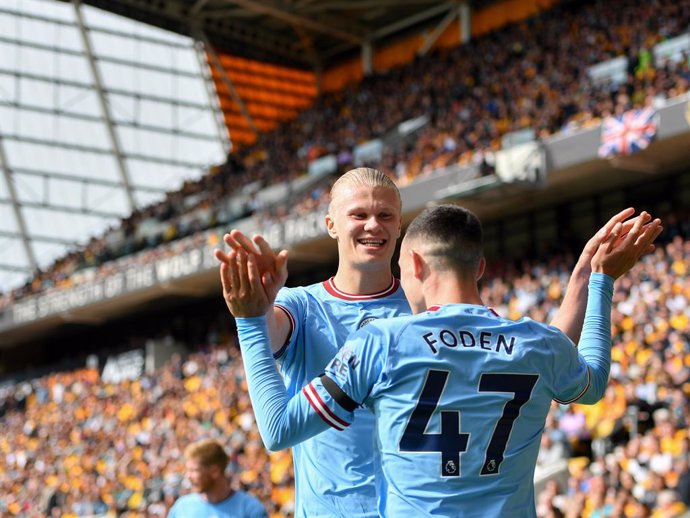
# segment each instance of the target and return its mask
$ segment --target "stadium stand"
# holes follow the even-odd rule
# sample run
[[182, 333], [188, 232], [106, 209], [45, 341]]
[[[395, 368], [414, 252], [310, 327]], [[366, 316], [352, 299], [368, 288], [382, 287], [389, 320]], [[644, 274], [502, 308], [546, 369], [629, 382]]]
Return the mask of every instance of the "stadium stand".
[[[602, 117], [635, 107], [656, 105], [688, 92], [690, 83], [690, 55], [685, 51], [680, 60], [652, 59], [649, 49], [681, 33], [690, 23], [690, 0], [674, 1], [666, 0], [643, 6], [629, 0], [614, 4], [597, 2], [565, 2], [544, 13], [454, 48], [439, 50], [410, 64], [367, 79], [336, 94], [322, 96], [296, 118], [260, 135], [257, 143], [229, 156], [226, 163], [213, 169], [197, 183], [190, 182], [158, 204], [137, 211], [110, 232], [60, 260], [25, 285], [4, 296], [9, 301], [68, 281], [73, 273], [146, 248], [153, 247], [217, 225], [227, 225], [241, 217], [256, 213], [267, 224], [286, 215], [295, 206], [298, 212], [312, 209], [325, 199], [324, 187], [301, 198], [299, 193], [267, 208], [255, 193], [263, 187], [293, 181], [306, 173], [310, 162], [326, 154], [336, 155], [340, 172], [351, 166], [356, 145], [387, 135], [402, 122], [424, 116], [430, 121], [411, 139], [383, 149], [381, 159], [369, 164], [378, 166], [404, 185], [447, 166], [481, 162], [487, 150], [500, 150], [503, 135], [530, 128], [540, 138], [600, 124]], [[623, 79], [594, 80], [588, 74], [588, 68], [619, 56], [628, 57]]]

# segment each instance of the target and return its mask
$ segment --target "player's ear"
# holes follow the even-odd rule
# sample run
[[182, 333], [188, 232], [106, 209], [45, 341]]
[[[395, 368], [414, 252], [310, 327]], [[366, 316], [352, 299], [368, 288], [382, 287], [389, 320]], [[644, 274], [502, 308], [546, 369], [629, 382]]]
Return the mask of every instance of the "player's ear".
[[485, 271], [486, 264], [486, 260], [483, 256], [480, 260], [478, 267], [476, 280], [479, 281], [482, 277]]
[[424, 277], [425, 267], [426, 269], [426, 263], [424, 259], [420, 254], [413, 250], [408, 251], [411, 255], [414, 273], [415, 278], [420, 281], [422, 281]]
[[327, 230], [328, 233], [331, 238], [336, 239], [337, 239], [337, 233], [335, 227], [335, 223], [333, 219], [330, 215], [331, 214], [327, 214], [325, 217], [325, 222]]

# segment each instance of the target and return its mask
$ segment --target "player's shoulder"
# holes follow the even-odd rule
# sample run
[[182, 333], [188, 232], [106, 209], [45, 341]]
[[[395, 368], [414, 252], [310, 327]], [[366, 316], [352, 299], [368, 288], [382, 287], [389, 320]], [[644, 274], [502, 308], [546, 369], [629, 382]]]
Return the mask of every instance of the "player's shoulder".
[[535, 332], [543, 333], [546, 335], [565, 335], [562, 331], [556, 327], [544, 322], [537, 321], [525, 316], [517, 320], [515, 320], [516, 324], [524, 326], [530, 329]]
[[[198, 493], [190, 493], [185, 495], [180, 496], [175, 502], [170, 510], [179, 513], [198, 505], [203, 501], [201, 497]], [[173, 515], [176, 516], [182, 516], [180, 515]]]
[[365, 325], [357, 332], [366, 333], [379, 336], [384, 335], [396, 335], [400, 333], [413, 322], [415, 321], [416, 317], [415, 315], [407, 314], [372, 320]]
[[253, 495], [245, 491], [241, 490], [236, 490], [235, 494], [238, 498], [244, 501], [251, 501], [255, 502], [260, 503], [259, 499]]
[[298, 286], [294, 287], [284, 287], [280, 289], [275, 300], [275, 304], [284, 308], [288, 308], [294, 311], [301, 307], [305, 306], [308, 302], [310, 298], [309, 291], [311, 286]]
[[282, 287], [278, 292], [278, 296], [304, 296], [313, 285], [307, 286]]
[[515, 321], [517, 325], [524, 327], [532, 338], [539, 341], [541, 339], [550, 343], [562, 343], [568, 346], [572, 346], [573, 344], [569, 337], [562, 331], [558, 328], [547, 323], [540, 322], [527, 317], [523, 317]]
[[261, 506], [260, 500], [253, 495], [245, 491], [241, 490], [237, 490], [234, 494], [238, 501], [249, 503], [255, 503]]
[[265, 508], [259, 499], [255, 496], [251, 494], [244, 491], [238, 490], [234, 495], [234, 499], [239, 503], [242, 508], [249, 512], [258, 513], [265, 512]]
[[313, 299], [323, 299], [330, 296], [328, 291], [326, 288], [326, 282], [323, 281], [303, 286], [285, 287], [281, 288], [278, 293], [278, 299], [282, 298], [289, 299], [289, 298], [306, 300]]
[[178, 498], [177, 502], [185, 503], [202, 501], [201, 495], [198, 493], [190, 493], [183, 495]]

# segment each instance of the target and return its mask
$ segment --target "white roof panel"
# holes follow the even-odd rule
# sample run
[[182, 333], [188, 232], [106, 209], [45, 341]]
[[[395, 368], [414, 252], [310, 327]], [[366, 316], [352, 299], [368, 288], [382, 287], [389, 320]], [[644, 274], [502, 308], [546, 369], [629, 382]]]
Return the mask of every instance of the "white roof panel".
[[[4, 201], [0, 201], [0, 232], [16, 232], [18, 229], [11, 204]], [[0, 199], [4, 200], [8, 197], [6, 187], [4, 181], [0, 181]]]
[[[162, 199], [164, 193], [141, 191], [136, 187], [151, 187], [167, 191], [178, 189], [184, 180], [200, 178], [209, 166], [224, 161], [223, 144], [217, 136], [215, 117], [191, 39], [86, 6], [81, 7], [104, 92], [98, 91], [71, 3], [48, 0], [5, 0], [0, 18], [0, 117], [0, 144], [6, 158], [5, 171], [11, 173], [31, 246], [40, 266], [44, 268], [69, 251], [70, 246], [48, 242], [45, 238], [55, 237], [84, 243], [119, 223], [119, 218], [107, 214], [128, 215], [131, 209], [118, 162], [119, 151], [139, 208]], [[6, 291], [25, 281], [25, 275], [13, 270], [17, 267], [31, 268], [21, 238], [0, 236], [0, 291]], [[20, 227], [11, 206], [11, 196], [2, 177], [0, 181], [0, 233], [18, 232]], [[155, 161], [177, 160], [191, 165], [171, 165]], [[118, 139], [114, 143], [108, 129], [109, 120]], [[107, 111], [99, 101], [102, 92]], [[65, 208], [53, 211], [46, 206]]]

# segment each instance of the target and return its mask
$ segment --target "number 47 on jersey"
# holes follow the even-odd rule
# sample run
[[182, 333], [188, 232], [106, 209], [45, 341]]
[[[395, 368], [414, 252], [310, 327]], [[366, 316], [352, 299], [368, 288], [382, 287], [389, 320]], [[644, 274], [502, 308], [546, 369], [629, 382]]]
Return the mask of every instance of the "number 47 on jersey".
[[[449, 371], [429, 369], [417, 403], [411, 415], [399, 444], [400, 452], [441, 452], [441, 477], [460, 477], [459, 462], [460, 455], [470, 448], [469, 433], [462, 433], [459, 428], [460, 416], [459, 410], [441, 410], [440, 414], [441, 424], [439, 433], [427, 433], [426, 430], [438, 406], [450, 373]], [[539, 376], [534, 374], [482, 373], [477, 392], [498, 392], [513, 393], [513, 398], [507, 401], [497, 422], [485, 452], [481, 475], [491, 475], [498, 474], [512, 429], [522, 407], [530, 398]]]

